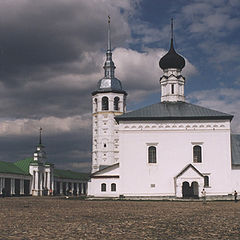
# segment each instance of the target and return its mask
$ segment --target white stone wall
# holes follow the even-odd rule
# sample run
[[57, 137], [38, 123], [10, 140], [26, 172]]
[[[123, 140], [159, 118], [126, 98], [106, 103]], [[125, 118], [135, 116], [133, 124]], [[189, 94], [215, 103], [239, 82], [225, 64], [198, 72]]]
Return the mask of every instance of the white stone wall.
[[231, 189], [232, 193], [236, 190], [238, 193], [239, 196], [240, 194], [240, 167], [233, 169], [232, 172], [231, 185], [232, 185]]
[[[226, 195], [232, 191], [231, 180], [231, 174], [230, 131], [230, 123], [227, 119], [226, 121], [167, 121], [145, 122], [138, 122], [134, 123], [128, 122], [121, 122], [119, 127], [120, 139], [120, 174], [121, 178], [120, 189], [120, 194], [132, 196], [175, 196], [176, 188], [174, 178], [190, 163], [197, 168], [200, 172], [209, 175], [210, 187], [206, 189], [208, 195]], [[157, 147], [157, 164], [148, 164], [148, 146], [153, 145]], [[193, 163], [193, 145], [200, 145], [202, 148], [202, 163]]]
[[[114, 118], [116, 115], [120, 115], [124, 112], [126, 107], [124, 94], [109, 92], [111, 93], [99, 93], [93, 96], [92, 100], [93, 106], [93, 115], [92, 119], [93, 123], [93, 132], [92, 155], [92, 172], [98, 171], [100, 165], [111, 165], [119, 162], [119, 141], [118, 126]], [[108, 97], [109, 101], [109, 110], [102, 110], [102, 97]], [[119, 103], [119, 110], [114, 110], [114, 98], [118, 96], [120, 100]], [[97, 100], [97, 105], [96, 102], [96, 98]]]
[[[91, 178], [90, 182], [88, 184], [88, 196], [91, 197], [91, 196], [98, 197], [119, 197], [120, 193], [120, 189], [119, 178]], [[106, 184], [106, 191], [104, 192], [101, 191], [101, 184], [104, 183]], [[111, 191], [111, 184], [114, 183], [116, 184], [116, 191]]]

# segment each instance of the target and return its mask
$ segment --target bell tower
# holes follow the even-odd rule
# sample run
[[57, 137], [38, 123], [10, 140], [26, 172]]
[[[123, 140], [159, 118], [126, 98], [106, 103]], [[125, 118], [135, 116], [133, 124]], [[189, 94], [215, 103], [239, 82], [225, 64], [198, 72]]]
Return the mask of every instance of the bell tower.
[[101, 169], [101, 167], [112, 165], [119, 162], [119, 141], [118, 126], [114, 118], [116, 116], [125, 113], [126, 109], [126, 99], [127, 93], [122, 89], [122, 85], [120, 81], [115, 76], [115, 66], [112, 57], [110, 23], [110, 16], [108, 16], [108, 41], [106, 55], [106, 60], [103, 67], [104, 69], [104, 77], [98, 81], [97, 90], [92, 93], [92, 126], [93, 130], [92, 137], [92, 173], [93, 173]]
[[171, 19], [171, 38], [170, 49], [167, 54], [162, 57], [159, 62], [159, 66], [163, 69], [163, 75], [160, 79], [161, 91], [161, 101], [163, 102], [165, 101], [170, 102], [185, 101], [184, 91], [185, 79], [181, 74], [181, 70], [185, 67], [185, 62], [184, 58], [177, 53], [176, 52], [174, 48], [173, 41], [173, 19]]

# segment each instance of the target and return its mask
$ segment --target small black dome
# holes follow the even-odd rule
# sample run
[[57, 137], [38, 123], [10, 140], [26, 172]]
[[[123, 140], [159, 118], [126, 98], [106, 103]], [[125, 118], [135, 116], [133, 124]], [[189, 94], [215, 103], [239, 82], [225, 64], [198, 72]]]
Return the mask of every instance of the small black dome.
[[165, 69], [172, 68], [183, 69], [185, 65], [185, 61], [184, 58], [177, 53], [176, 52], [173, 45], [173, 39], [171, 39], [171, 44], [170, 49], [167, 54], [162, 57], [159, 62], [159, 66], [164, 70]]

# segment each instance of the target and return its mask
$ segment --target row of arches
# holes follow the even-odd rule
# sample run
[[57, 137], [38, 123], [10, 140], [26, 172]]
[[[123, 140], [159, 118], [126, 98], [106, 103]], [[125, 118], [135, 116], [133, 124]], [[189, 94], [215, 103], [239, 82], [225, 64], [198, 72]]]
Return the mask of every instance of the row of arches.
[[[105, 96], [103, 98], [102, 96], [101, 103], [101, 109], [104, 111], [109, 110], [109, 98]], [[113, 107], [114, 111], [116, 111], [120, 110], [119, 105], [120, 98], [117, 95], [114, 99]], [[95, 107], [95, 111], [97, 111], [98, 102], [97, 98], [94, 99]]]

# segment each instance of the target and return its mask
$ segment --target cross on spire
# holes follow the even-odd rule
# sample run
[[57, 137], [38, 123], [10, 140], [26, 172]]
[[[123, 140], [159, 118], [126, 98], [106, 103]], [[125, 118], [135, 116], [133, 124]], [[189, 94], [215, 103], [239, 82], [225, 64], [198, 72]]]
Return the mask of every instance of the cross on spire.
[[171, 40], [173, 40], [173, 18], [171, 18]]

